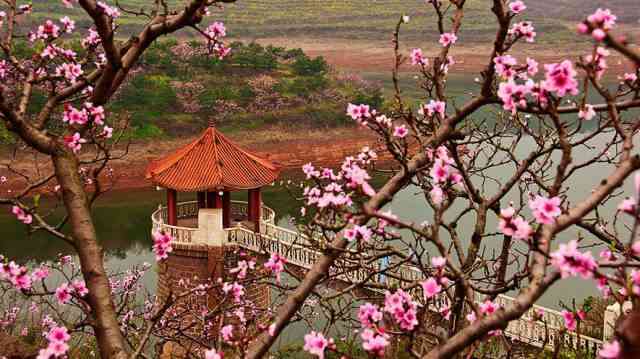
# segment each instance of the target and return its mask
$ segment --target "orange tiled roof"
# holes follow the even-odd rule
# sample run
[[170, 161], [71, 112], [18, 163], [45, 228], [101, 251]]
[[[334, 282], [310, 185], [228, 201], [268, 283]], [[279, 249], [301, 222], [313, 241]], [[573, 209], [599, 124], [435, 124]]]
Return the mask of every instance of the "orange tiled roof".
[[199, 138], [163, 158], [153, 161], [148, 165], [145, 177], [152, 181], [155, 185], [180, 191], [229, 190], [236, 190], [257, 188], [271, 183], [278, 177], [280, 168], [270, 161], [259, 157], [239, 147], [223, 135], [212, 126], [209, 126]]

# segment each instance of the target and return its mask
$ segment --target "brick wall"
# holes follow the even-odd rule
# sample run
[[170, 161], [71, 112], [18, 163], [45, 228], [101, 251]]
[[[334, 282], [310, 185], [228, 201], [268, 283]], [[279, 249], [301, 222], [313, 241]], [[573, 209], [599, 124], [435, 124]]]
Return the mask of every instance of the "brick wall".
[[[199, 246], [189, 246], [174, 244], [172, 252], [166, 260], [159, 264], [158, 289], [157, 296], [162, 303], [170, 293], [179, 293], [185, 289], [179, 285], [180, 281], [192, 281], [191, 287], [209, 280], [215, 282], [219, 277], [228, 282], [234, 280], [235, 275], [229, 273], [230, 269], [235, 268], [240, 257], [236, 246], [219, 247]], [[268, 285], [255, 283], [251, 278], [251, 270], [247, 278], [248, 282], [245, 286], [245, 299], [252, 301], [258, 308], [265, 309], [270, 305], [270, 289]], [[204, 296], [192, 295], [189, 300], [175, 305], [179, 308], [182, 304], [194, 307], [201, 307], [206, 305], [210, 310], [217, 307], [221, 301], [219, 289], [214, 289]], [[202, 325], [197, 318], [191, 318], [186, 316], [181, 319], [186, 327], [196, 322], [187, 332], [191, 335], [203, 335]], [[262, 266], [261, 261], [256, 266], [256, 270]], [[173, 354], [178, 355], [173, 349]]]

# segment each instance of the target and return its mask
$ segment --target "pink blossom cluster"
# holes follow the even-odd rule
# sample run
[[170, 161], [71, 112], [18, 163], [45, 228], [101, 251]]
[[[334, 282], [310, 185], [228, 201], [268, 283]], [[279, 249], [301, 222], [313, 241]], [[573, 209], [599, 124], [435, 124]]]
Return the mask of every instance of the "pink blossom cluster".
[[40, 350], [38, 354], [37, 359], [44, 359], [65, 357], [69, 349], [68, 341], [71, 339], [66, 327], [61, 327], [55, 326], [47, 333], [46, 338], [48, 342], [48, 346], [45, 348]]
[[12, 284], [17, 290], [27, 290], [31, 289], [32, 283], [32, 276], [28, 274], [28, 270], [25, 266], [21, 266], [12, 261], [6, 263], [0, 263], [0, 280], [5, 280]]
[[456, 42], [458, 38], [456, 34], [454, 33], [442, 33], [440, 36], [439, 43], [444, 47], [448, 47], [456, 43]]
[[430, 100], [430, 102], [421, 106], [418, 110], [418, 114], [425, 116], [432, 117], [436, 114], [439, 114], [443, 119], [445, 116], [446, 106], [446, 102], [440, 101]]
[[627, 84], [632, 85], [638, 80], [638, 77], [636, 73], [625, 73], [620, 79], [627, 83]]
[[29, 40], [33, 42], [37, 40], [47, 40], [49, 41], [54, 40], [60, 36], [60, 27], [51, 20], [45, 20], [44, 24], [38, 26], [35, 32], [29, 33]]
[[376, 110], [371, 110], [369, 105], [363, 104], [356, 105], [351, 103], [349, 103], [347, 107], [347, 115], [362, 125], [367, 125], [367, 119], [371, 118], [371, 117], [376, 115]]
[[208, 349], [210, 350], [206, 350], [204, 354], [204, 359], [223, 359], [224, 355], [223, 356], [223, 352], [218, 352], [217, 350], [213, 349]]
[[101, 43], [101, 39], [97, 31], [93, 28], [89, 28], [87, 36], [83, 38], [83, 39], [81, 43], [84, 48], [91, 48], [95, 47]]
[[[497, 73], [508, 80], [499, 84], [498, 93], [497, 93], [503, 104], [503, 108], [515, 114], [519, 108], [526, 108], [527, 104], [527, 96], [531, 96], [539, 106], [546, 107], [549, 101], [549, 94], [554, 93], [558, 96], [562, 97], [568, 94], [574, 95], [578, 95], [578, 82], [576, 78], [577, 74], [572, 64], [569, 60], [565, 60], [560, 63], [545, 64], [545, 80], [537, 83], [528, 77], [533, 76], [538, 72], [538, 64], [534, 59], [527, 58], [527, 67], [518, 67], [514, 58], [508, 55], [504, 55], [494, 59], [494, 63]], [[516, 82], [517, 78], [523, 79], [524, 83]]]
[[361, 333], [362, 345], [364, 350], [376, 356], [380, 357], [384, 357], [385, 352], [385, 348], [390, 344], [389, 339], [389, 335], [384, 332], [383, 328], [378, 328], [374, 329], [370, 328], [365, 328]]
[[422, 50], [419, 48], [416, 48], [412, 49], [410, 58], [411, 60], [411, 64], [415, 66], [418, 65], [423, 66], [427, 66], [428, 64], [428, 59], [424, 57]]
[[523, 84], [516, 83], [513, 79], [510, 79], [506, 82], [499, 83], [498, 93], [497, 93], [503, 104], [503, 108], [513, 114], [516, 114], [518, 108], [525, 108], [527, 105], [527, 100], [526, 96], [532, 92], [534, 88], [534, 84], [532, 80], [528, 80]]
[[80, 297], [86, 296], [89, 292], [84, 281], [77, 280], [70, 284], [68, 283], [63, 283], [57, 288], [55, 292], [55, 296], [58, 301], [61, 305], [66, 304], [71, 300], [74, 294]]
[[161, 232], [157, 232], [153, 234], [154, 245], [153, 243], [153, 250], [156, 256], [156, 260], [160, 261], [168, 258], [168, 254], [172, 252], [172, 247], [173, 237], [167, 233]]
[[509, 28], [508, 33], [510, 35], [514, 38], [514, 41], [520, 38], [524, 38], [527, 43], [533, 43], [537, 34], [534, 27], [532, 23], [528, 21], [519, 22], [514, 24]]
[[425, 301], [434, 297], [440, 293], [442, 289], [442, 287], [439, 282], [437, 278], [431, 277], [430, 276], [427, 280], [423, 281], [420, 283], [422, 287], [425, 300]]
[[519, 216], [515, 216], [515, 209], [511, 206], [500, 210], [500, 219], [498, 225], [498, 230], [506, 236], [512, 237], [518, 239], [524, 240], [528, 240], [533, 233], [532, 229], [530, 225], [523, 217]]
[[[336, 182], [333, 182], [323, 187], [316, 186], [312, 187], [304, 187], [303, 194], [306, 199], [306, 204], [309, 206], [316, 206], [317, 208], [336, 207], [350, 206], [352, 203], [351, 196], [345, 192], [344, 187]], [[312, 174], [308, 170], [314, 167], [309, 164], [306, 165], [307, 175]], [[305, 171], [304, 167], [302, 171]]]
[[618, 211], [634, 216], [636, 215], [636, 200], [631, 198], [625, 198], [618, 206]]
[[46, 46], [40, 54], [40, 57], [44, 59], [53, 59], [58, 56], [62, 56], [67, 60], [72, 61], [76, 59], [77, 53], [71, 49], [67, 49], [60, 47], [55, 44], [51, 43]]
[[344, 237], [349, 241], [360, 240], [364, 242], [368, 242], [371, 240], [373, 233], [371, 229], [365, 225], [354, 225], [353, 227], [349, 228], [344, 231]]
[[[478, 308], [480, 316], [488, 316], [494, 314], [499, 308], [500, 310], [500, 306], [492, 301], [487, 299], [483, 302], [479, 304]], [[466, 318], [470, 323], [474, 323], [478, 319], [475, 311], [471, 311], [466, 317]], [[502, 333], [501, 330], [493, 330], [488, 332], [488, 335], [493, 336], [499, 335]]]
[[498, 75], [506, 79], [513, 79], [517, 73], [516, 69], [517, 61], [513, 56], [509, 55], [499, 56], [495, 57], [493, 61], [496, 72]]
[[576, 72], [570, 60], [565, 60], [560, 63], [548, 64], [544, 66], [546, 74], [545, 83], [545, 89], [550, 92], [556, 92], [558, 96], [564, 96], [569, 93], [575, 96], [578, 94], [578, 83], [576, 79]]
[[[375, 124], [384, 129], [393, 129], [390, 134], [394, 137], [399, 138], [404, 138], [409, 134], [409, 130], [407, 126], [403, 124], [393, 126], [392, 120], [384, 114], [379, 114], [375, 109], [371, 109], [369, 105], [363, 104], [357, 104], [348, 103], [346, 115], [362, 126], [369, 126], [373, 128]], [[416, 52], [416, 59], [419, 60], [419, 52]], [[374, 120], [373, 123], [369, 121]]]
[[606, 62], [606, 58], [610, 55], [610, 51], [603, 47], [599, 46], [595, 50], [595, 54], [585, 56], [585, 62], [591, 65], [596, 75], [596, 79], [601, 79], [605, 72], [608, 67]]
[[121, 15], [117, 7], [113, 7], [101, 1], [97, 1], [97, 7], [101, 9], [105, 15], [106, 15], [114, 19], [118, 18]]
[[204, 33], [209, 43], [209, 46], [213, 53], [221, 60], [225, 57], [230, 53], [231, 49], [225, 46], [221, 41], [226, 35], [226, 28], [222, 22], [214, 22], [207, 27]]
[[407, 136], [409, 132], [409, 131], [406, 125], [399, 125], [394, 127], [393, 136], [399, 138], [403, 138]]
[[597, 115], [593, 106], [589, 104], [585, 104], [585, 106], [579, 110], [578, 116], [580, 119], [588, 121], [592, 119]]
[[511, 12], [515, 14], [519, 14], [525, 10], [527, 8], [523, 1], [517, 0], [509, 3], [509, 8]]
[[226, 343], [231, 343], [231, 342], [233, 338], [233, 328], [234, 328], [232, 324], [228, 324], [228, 325], [223, 326], [220, 331], [221, 334], [223, 339]]
[[255, 264], [256, 264], [255, 260], [251, 259], [249, 260], [239, 260], [236, 267], [231, 269], [229, 272], [233, 274], [237, 272], [237, 275], [238, 279], [242, 279], [246, 278], [248, 270], [252, 270], [255, 269]]
[[82, 125], [86, 124], [91, 119], [95, 124], [100, 125], [104, 124], [105, 114], [104, 108], [101, 106], [93, 106], [93, 104], [89, 102], [84, 104], [83, 109], [77, 109], [69, 104], [65, 104], [64, 108], [63, 117], [63, 122], [67, 123], [71, 125], [78, 124]]
[[76, 132], [72, 135], [65, 135], [63, 138], [65, 145], [75, 153], [79, 152], [82, 146], [82, 144], [88, 142], [83, 138], [82, 138], [79, 132]]
[[444, 272], [444, 268], [446, 264], [446, 258], [437, 256], [431, 258], [431, 263], [435, 270], [435, 276], [427, 278], [426, 280], [420, 283], [422, 287], [425, 301], [434, 297], [440, 293], [443, 289], [443, 285], [447, 285], [449, 282], [448, 278], [443, 276]]
[[318, 357], [320, 359], [324, 359], [326, 348], [332, 349], [335, 345], [332, 338], [326, 339], [323, 333], [319, 332], [312, 331], [304, 336], [304, 345], [303, 349], [307, 352]]
[[361, 335], [363, 349], [368, 352], [380, 357], [384, 355], [385, 348], [389, 345], [389, 336], [382, 325], [383, 314], [376, 305], [369, 303], [365, 303], [359, 307], [358, 314], [358, 318], [363, 328]]
[[395, 293], [392, 293], [388, 291], [385, 292], [384, 311], [390, 314], [394, 319], [397, 325], [403, 330], [407, 331], [411, 331], [418, 325], [417, 314], [418, 303], [414, 301], [409, 294], [401, 289], [397, 289]]
[[445, 194], [443, 187], [446, 187], [458, 184], [462, 182], [462, 175], [452, 166], [455, 161], [449, 154], [448, 150], [444, 146], [440, 146], [434, 151], [428, 148], [427, 153], [428, 157], [433, 161], [433, 165], [430, 171], [430, 175], [433, 182], [433, 186], [430, 195], [432, 201], [437, 205], [441, 204], [443, 202]]
[[581, 276], [584, 279], [593, 278], [594, 272], [598, 267], [597, 263], [590, 252], [581, 253], [578, 249], [578, 244], [577, 240], [572, 240], [565, 244], [560, 244], [559, 249], [551, 253], [551, 263], [556, 269], [560, 271], [562, 278]]
[[[310, 163], [303, 165], [303, 171], [308, 179], [313, 179], [319, 184], [313, 187], [308, 186], [304, 188], [303, 193], [307, 205], [319, 208], [333, 207], [337, 208], [351, 205], [353, 200], [351, 198], [352, 192], [346, 192], [350, 189], [359, 191], [368, 196], [373, 196], [376, 192], [368, 182], [371, 178], [366, 169], [362, 168], [377, 158], [376, 153], [365, 146], [357, 157], [350, 156], [345, 159], [342, 164], [339, 173], [335, 174], [333, 170], [326, 168], [318, 170]], [[330, 182], [323, 186], [322, 182]]]
[[596, 41], [602, 41], [607, 36], [607, 32], [613, 28], [616, 23], [617, 16], [611, 13], [609, 9], [598, 8], [595, 13], [588, 16], [586, 20], [578, 24], [578, 32], [582, 34], [590, 34]]
[[634, 294], [639, 297], [640, 297], [640, 271], [635, 269], [633, 269], [630, 274], [631, 289], [633, 293]]
[[83, 71], [81, 65], [76, 63], [64, 63], [56, 67], [55, 71], [55, 75], [59, 77], [63, 77], [71, 83], [75, 83], [78, 78], [83, 74]]
[[621, 353], [621, 346], [619, 341], [613, 340], [614, 341], [604, 343], [601, 348], [598, 352], [598, 357], [604, 359], [616, 359], [620, 357]]
[[560, 216], [561, 212], [560, 204], [561, 202], [560, 198], [556, 196], [556, 197], [549, 198], [538, 195], [529, 201], [529, 207], [532, 211], [535, 218], [538, 223], [543, 224], [550, 224], [554, 223], [556, 217]]
[[245, 295], [244, 286], [236, 282], [231, 283], [225, 282], [222, 287], [223, 292], [226, 294], [230, 294], [233, 296], [234, 300], [236, 303], [240, 303], [243, 296]]
[[0, 60], [0, 79], [4, 79], [6, 77], [7, 73], [9, 70], [9, 63], [5, 60]]
[[276, 253], [272, 253], [268, 261], [264, 265], [265, 268], [275, 274], [277, 283], [280, 283], [281, 279], [281, 274], [284, 270], [286, 262], [286, 258], [283, 257]]
[[586, 316], [585, 312], [581, 310], [578, 310], [574, 313], [573, 311], [563, 310], [561, 313], [567, 330], [572, 332], [576, 330], [577, 328], [578, 321], [585, 320]]
[[14, 214], [19, 221], [23, 223], [28, 225], [32, 223], [33, 219], [32, 215], [27, 212], [24, 210], [19, 206], [14, 205], [11, 210], [12, 214]]

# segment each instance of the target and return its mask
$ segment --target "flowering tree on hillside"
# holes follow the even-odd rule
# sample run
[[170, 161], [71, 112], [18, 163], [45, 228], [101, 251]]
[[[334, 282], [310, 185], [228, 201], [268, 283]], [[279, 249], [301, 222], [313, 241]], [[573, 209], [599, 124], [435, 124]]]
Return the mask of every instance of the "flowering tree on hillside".
[[[208, 8], [230, 0], [193, 0], [173, 11], [164, 1], [157, 1], [149, 11], [112, 6], [100, 1], [89, 0], [63, 1], [66, 7], [81, 7], [92, 24], [88, 29], [76, 29], [75, 21], [67, 17], [46, 20], [32, 29], [26, 29], [21, 25], [26, 23], [34, 10], [31, 3], [9, 0], [4, 2], [0, 14], [0, 48], [2, 53], [0, 63], [0, 116], [5, 127], [25, 144], [48, 157], [53, 168], [51, 172], [36, 179], [29, 178], [23, 191], [0, 201], [12, 206], [14, 215], [34, 231], [45, 231], [57, 238], [70, 244], [78, 254], [82, 278], [73, 292], [83, 299], [88, 315], [85, 325], [92, 327], [102, 358], [122, 358], [127, 356], [129, 346], [120, 327], [109, 282], [103, 263], [103, 250], [98, 241], [90, 210], [91, 204], [103, 191], [99, 178], [109, 160], [114, 157], [112, 150], [116, 138], [104, 107], [126, 78], [129, 72], [147, 48], [159, 37], [187, 27], [195, 29], [204, 36], [213, 56], [223, 57], [229, 52], [222, 42], [226, 30], [220, 22], [214, 22], [205, 29], [197, 27], [208, 14]], [[36, 205], [29, 204], [24, 199], [55, 179], [67, 216], [59, 223], [49, 223]], [[139, 33], [125, 41], [119, 41], [117, 20], [122, 12], [148, 18], [148, 22]], [[32, 276], [22, 267], [10, 263], [4, 265], [1, 274], [21, 290], [30, 290]], [[56, 330], [51, 336], [61, 339], [51, 343], [65, 343], [66, 334]], [[79, 154], [90, 147], [95, 154], [90, 158], [80, 158]], [[43, 105], [37, 105], [34, 99], [37, 95], [46, 97]], [[75, 46], [72, 42], [76, 33], [81, 40], [81, 46]], [[68, 222], [71, 230], [68, 234], [60, 229]], [[25, 39], [26, 47], [33, 50], [33, 54], [24, 55]], [[64, 352], [64, 346], [57, 345], [55, 353]], [[67, 292], [63, 287], [59, 292], [63, 295]]]
[[[640, 297], [639, 242], [635, 241], [639, 212], [640, 178], [626, 200], [617, 189], [640, 167], [635, 140], [640, 123], [633, 108], [640, 107], [640, 54], [615, 32], [616, 15], [600, 8], [577, 25], [579, 36], [591, 36], [595, 45], [581, 57], [541, 65], [533, 58], [519, 58], [512, 50], [516, 43], [536, 41], [535, 25], [520, 19], [527, 15], [523, 1], [493, 0], [491, 8], [498, 26], [492, 49], [472, 95], [461, 99], [448, 96], [447, 75], [456, 68], [450, 49], [461, 44], [465, 0], [427, 0], [438, 21], [438, 53], [429, 57], [419, 47], [406, 54], [400, 54], [399, 34], [408, 17], [401, 17], [395, 31], [394, 105], [385, 111], [362, 104], [348, 104], [346, 114], [366, 130], [374, 131], [394, 159], [393, 172], [381, 187], [371, 181], [378, 154], [368, 148], [344, 161], [338, 170], [304, 165], [306, 180], [302, 213], [307, 240], [294, 245], [322, 254], [307, 273], [298, 277], [281, 254], [264, 252], [268, 259], [261, 267], [248, 254], [240, 255], [231, 282], [184, 283], [184, 291], [164, 304], [145, 296], [138, 282], [147, 266], [108, 277], [89, 208], [102, 189], [100, 175], [111, 157], [113, 131], [104, 107], [146, 48], [160, 36], [185, 27], [197, 28], [211, 2], [194, 0], [178, 11], [171, 11], [162, 0], [151, 13], [82, 0], [79, 4], [94, 22], [83, 39], [81, 52], [67, 47], [60, 39], [75, 30], [71, 19], [49, 20], [25, 34], [37, 53], [29, 58], [19, 58], [14, 45], [19, 17], [29, 15], [32, 6], [10, 2], [2, 15], [0, 111], [4, 124], [28, 146], [50, 157], [54, 173], [29, 183], [23, 191], [1, 202], [11, 205], [14, 216], [34, 231], [44, 231], [72, 245], [79, 257], [79, 267], [68, 258], [30, 270], [3, 257], [0, 274], [3, 293], [25, 297], [35, 302], [29, 313], [42, 313], [45, 306], [57, 317], [37, 317], [46, 341], [40, 358], [71, 356], [75, 338], [94, 336], [102, 358], [143, 357], [152, 340], [190, 340], [207, 349], [188, 354], [220, 359], [225, 351], [247, 358], [264, 357], [290, 323], [306, 320], [315, 327], [304, 335], [304, 350], [322, 359], [330, 352], [347, 357], [355, 355], [342, 345], [351, 337], [332, 337], [344, 327], [357, 329], [356, 346], [370, 356], [385, 356], [397, 340], [412, 357], [445, 358], [463, 354], [471, 358], [487, 342], [505, 342], [507, 325], [529, 313], [538, 299], [564, 278], [577, 277], [593, 282], [603, 295], [621, 303]], [[244, 297], [249, 273], [266, 273], [281, 294], [275, 312], [259, 313]], [[60, 224], [50, 224], [36, 205], [27, 204], [26, 196], [56, 179], [67, 214]], [[404, 219], [385, 208], [403, 189], [411, 187], [431, 210], [421, 223]], [[400, 90], [398, 71], [407, 58], [419, 73], [424, 99], [418, 108], [408, 105]], [[138, 35], [122, 43], [116, 41], [115, 19], [122, 11], [151, 19]], [[197, 297], [210, 290], [219, 290], [226, 306], [211, 308], [174, 307], [175, 299]], [[201, 32], [215, 56], [226, 56], [223, 25], [216, 23]], [[570, 190], [571, 181], [593, 167], [601, 169], [604, 177], [593, 180], [593, 190], [583, 194]], [[565, 331], [579, 333], [585, 314], [582, 308], [567, 306], [562, 314]], [[170, 256], [172, 237], [157, 232], [153, 248], [159, 262]], [[616, 339], [599, 349], [601, 358], [624, 357], [626, 341]], [[607, 62], [614, 52], [625, 58], [631, 71], [609, 75]], [[326, 315], [322, 327], [308, 320], [308, 307]], [[42, 108], [34, 108], [31, 100], [36, 89], [48, 95]], [[11, 326], [19, 312], [9, 309], [1, 327]], [[53, 288], [47, 278], [55, 270], [64, 280]], [[515, 292], [515, 298], [504, 306], [499, 300], [501, 294]], [[257, 332], [248, 330], [250, 322], [266, 317], [270, 323], [256, 323]], [[545, 322], [545, 313], [536, 310], [531, 320]], [[188, 329], [196, 320], [201, 333], [195, 337]], [[88, 148], [96, 149], [93, 159], [80, 155]], [[334, 292], [321, 289], [335, 283], [343, 283]], [[45, 299], [51, 299], [68, 311], [59, 311]], [[232, 314], [229, 324], [215, 319]], [[613, 215], [607, 215], [606, 206], [618, 208]], [[70, 223], [70, 234], [61, 230], [63, 223]], [[590, 252], [596, 245], [602, 248], [596, 257]], [[142, 307], [133, 305], [141, 294]], [[267, 280], [258, 274], [250, 280]]]

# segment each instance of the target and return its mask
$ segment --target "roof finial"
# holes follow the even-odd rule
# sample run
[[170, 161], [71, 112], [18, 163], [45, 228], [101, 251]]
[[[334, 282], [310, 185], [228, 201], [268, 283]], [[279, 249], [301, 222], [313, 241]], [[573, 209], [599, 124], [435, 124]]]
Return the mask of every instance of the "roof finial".
[[216, 125], [215, 119], [214, 118], [210, 118], [208, 122], [208, 126], [212, 128], [214, 128]]

